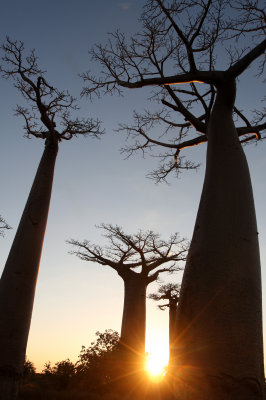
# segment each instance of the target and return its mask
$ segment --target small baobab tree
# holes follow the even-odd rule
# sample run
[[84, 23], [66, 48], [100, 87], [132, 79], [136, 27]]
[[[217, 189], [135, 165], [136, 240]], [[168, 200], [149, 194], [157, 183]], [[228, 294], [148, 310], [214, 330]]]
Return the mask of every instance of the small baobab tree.
[[39, 138], [45, 141], [43, 154], [10, 251], [0, 281], [0, 400], [7, 400], [16, 399], [19, 378], [22, 373], [33, 305], [35, 289], [50, 201], [55, 163], [57, 155], [59, 142], [63, 140], [69, 140], [76, 136], [84, 136], [88, 135], [97, 136], [99, 132], [99, 121], [90, 119], [84, 120], [72, 119], [71, 112], [77, 108], [74, 98], [64, 91], [60, 91], [47, 82], [43, 72], [39, 67], [33, 50], [28, 57], [24, 57], [24, 46], [22, 42], [12, 41], [8, 37], [6, 43], [2, 45], [3, 59], [1, 70], [3, 77], [13, 79], [14, 85], [31, 107], [29, 108], [17, 106], [16, 114], [24, 118], [25, 126], [25, 136]]
[[171, 236], [169, 240], [165, 241], [160, 238], [159, 234], [149, 231], [145, 232], [141, 231], [133, 235], [126, 234], [121, 227], [108, 224], [102, 224], [98, 227], [103, 230], [104, 236], [108, 239], [109, 245], [105, 247], [91, 244], [89, 241], [85, 240], [81, 242], [73, 239], [67, 241], [76, 248], [72, 253], [78, 256], [80, 259], [96, 263], [100, 265], [107, 265], [114, 269], [124, 281], [124, 304], [121, 330], [120, 343], [127, 353], [133, 355], [134, 360], [142, 359], [145, 351], [146, 300], [146, 296], [147, 286], [158, 279], [159, 275], [165, 272], [171, 273], [182, 269], [181, 263], [186, 259], [187, 247], [187, 241], [179, 237], [177, 233]]
[[1, 214], [0, 216], [0, 236], [4, 236], [4, 231], [10, 229], [12, 228], [10, 227], [2, 216]]
[[[96, 45], [91, 52], [93, 60], [100, 64], [100, 76], [84, 73], [85, 85], [83, 93], [88, 95], [120, 92], [125, 89], [152, 88], [151, 96], [160, 104], [158, 111], [136, 112], [133, 124], [120, 126], [134, 140], [125, 150], [129, 155], [138, 151], [160, 150], [155, 154], [161, 157], [161, 164], [151, 175], [158, 181], [165, 179], [171, 171], [178, 173], [183, 169], [196, 168], [196, 164], [185, 157], [187, 147], [196, 146], [207, 142], [207, 154], [205, 178], [193, 236], [184, 273], [177, 316], [179, 333], [178, 350], [179, 369], [176, 374], [182, 383], [176, 392], [181, 398], [226, 400], [232, 398], [262, 400], [264, 385], [262, 322], [261, 277], [257, 227], [252, 189], [249, 171], [242, 145], [265, 138], [265, 111], [259, 108], [253, 113], [248, 110], [243, 111], [244, 97], [236, 98], [236, 87], [249, 76], [243, 73], [252, 65], [258, 79], [262, 76], [264, 64], [263, 56], [266, 48], [265, 31], [265, 13], [263, 0], [202, 0], [198, 1], [182, 0], [147, 0], [141, 19], [143, 27], [141, 31], [130, 38], [119, 31], [112, 33], [108, 43]], [[250, 88], [247, 97], [257, 93]]]
[[161, 304], [157, 305], [160, 310], [165, 310], [167, 307], [169, 310], [169, 358], [168, 371], [172, 369], [175, 364], [175, 359], [174, 361], [175, 354], [174, 350], [176, 346], [178, 327], [176, 326], [177, 308], [180, 295], [180, 291], [181, 285], [174, 283], [168, 283], [160, 285], [158, 291], [149, 295], [148, 298], [157, 301], [166, 301], [166, 303]]

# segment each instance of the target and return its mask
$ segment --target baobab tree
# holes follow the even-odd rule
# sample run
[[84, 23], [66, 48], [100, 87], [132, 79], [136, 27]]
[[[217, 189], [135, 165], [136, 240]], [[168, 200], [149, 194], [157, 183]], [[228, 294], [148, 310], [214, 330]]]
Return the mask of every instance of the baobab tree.
[[[120, 92], [124, 89], [152, 87], [152, 96], [163, 106], [157, 112], [135, 113], [135, 121], [131, 126], [121, 125], [135, 141], [124, 150], [131, 154], [137, 151], [148, 151], [154, 148], [159, 150], [161, 165], [151, 175], [158, 180], [165, 179], [170, 171], [178, 173], [182, 170], [196, 167], [195, 162], [184, 159], [185, 148], [207, 142], [207, 156], [205, 178], [194, 231], [183, 278], [177, 317], [179, 333], [177, 354], [179, 361], [178, 378], [181, 382], [178, 392], [182, 399], [262, 399], [264, 382], [261, 291], [261, 277], [257, 227], [250, 175], [242, 144], [264, 138], [266, 125], [263, 111], [258, 109], [253, 113], [243, 111], [236, 104], [236, 81], [240, 81], [248, 67], [253, 65], [259, 79], [263, 72], [264, 63], [262, 57], [266, 47], [265, 33], [265, 14], [261, 0], [226, 0], [174, 1], [148, 0], [141, 18], [143, 30], [129, 39], [119, 31], [113, 33], [106, 45], [97, 45], [91, 50], [92, 58], [100, 64], [101, 76], [82, 75], [87, 83], [82, 93], [88, 95]], [[156, 136], [156, 123], [166, 128]]]
[[[99, 121], [91, 119], [84, 120], [72, 119], [71, 112], [77, 108], [74, 98], [64, 91], [60, 91], [47, 82], [43, 72], [39, 67], [33, 50], [28, 57], [24, 57], [24, 46], [22, 42], [12, 41], [8, 37], [6, 43], [1, 46], [4, 54], [1, 70], [3, 77], [13, 79], [14, 85], [29, 104], [31, 109], [19, 105], [16, 110], [17, 115], [23, 116], [25, 124], [25, 136], [45, 139], [45, 144], [43, 154], [11, 248], [0, 281], [0, 400], [16, 399], [19, 378], [22, 373], [34, 299], [35, 289], [47, 219], [52, 187], [55, 162], [57, 155], [59, 142], [63, 140], [69, 140], [76, 136], [99, 135]], [[57, 128], [60, 123], [61, 129]]]
[[171, 236], [169, 240], [165, 241], [160, 238], [159, 234], [149, 231], [145, 232], [141, 231], [132, 235], [126, 234], [121, 227], [108, 224], [102, 224], [98, 227], [103, 230], [104, 236], [108, 239], [109, 245], [105, 247], [92, 244], [88, 240], [80, 241], [72, 239], [67, 242], [78, 249], [71, 252], [76, 255], [82, 260], [89, 261], [102, 265], [107, 265], [114, 269], [124, 281], [124, 303], [121, 330], [120, 343], [128, 355], [132, 354], [134, 360], [142, 359], [145, 351], [146, 307], [146, 298], [147, 286], [158, 279], [159, 275], [165, 272], [170, 273], [181, 270], [182, 266], [180, 263], [186, 259], [187, 247], [187, 241], [179, 237], [177, 233]]
[[11, 229], [11, 227], [10, 227], [2, 216], [1, 214], [0, 216], [0, 236], [4, 236], [4, 230], [9, 229]]
[[178, 328], [176, 325], [177, 308], [180, 295], [180, 291], [181, 285], [173, 283], [168, 283], [166, 284], [161, 284], [157, 292], [149, 294], [148, 298], [157, 301], [166, 301], [166, 303], [161, 304], [157, 305], [160, 310], [165, 310], [167, 307], [169, 310], [169, 358], [168, 371], [172, 370], [175, 364], [175, 351], [177, 336]]

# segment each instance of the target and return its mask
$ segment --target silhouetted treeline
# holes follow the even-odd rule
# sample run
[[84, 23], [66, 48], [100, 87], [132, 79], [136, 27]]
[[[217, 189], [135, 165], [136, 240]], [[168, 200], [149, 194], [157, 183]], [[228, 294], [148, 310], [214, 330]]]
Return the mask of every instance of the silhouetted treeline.
[[82, 346], [77, 362], [73, 363], [68, 359], [58, 362], [53, 367], [49, 361], [45, 365], [41, 373], [36, 373], [34, 365], [31, 361], [26, 360], [24, 366], [23, 378], [20, 387], [20, 392], [19, 399], [28, 400], [56, 400], [65, 399], [78, 400], [87, 399], [94, 400], [103, 399], [110, 400], [138, 398], [149, 399], [161, 399], [160, 393], [162, 389], [163, 383], [159, 384], [152, 383], [145, 371], [145, 360], [143, 360], [143, 369], [134, 371], [136, 373], [127, 374], [127, 366], [124, 361], [123, 354], [119, 345], [119, 336], [118, 332], [109, 329], [102, 332], [96, 332], [96, 339], [88, 348]]

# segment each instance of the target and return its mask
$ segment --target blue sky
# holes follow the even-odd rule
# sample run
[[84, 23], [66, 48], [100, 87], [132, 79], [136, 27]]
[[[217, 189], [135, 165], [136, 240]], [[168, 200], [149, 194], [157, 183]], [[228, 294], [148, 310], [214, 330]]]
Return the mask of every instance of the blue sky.
[[[139, 110], [152, 106], [146, 99], [146, 91], [127, 91], [125, 98], [109, 97], [95, 100], [92, 104], [84, 99], [80, 101], [81, 107], [80, 115], [97, 117], [102, 120], [106, 133], [100, 140], [78, 138], [60, 145], [56, 167], [50, 211], [43, 250], [27, 352], [28, 356], [40, 370], [49, 359], [52, 363], [68, 358], [76, 361], [82, 345], [89, 345], [94, 338], [94, 332], [110, 328], [120, 330], [123, 301], [123, 283], [116, 273], [109, 268], [86, 263], [69, 254], [70, 247], [64, 241], [69, 238], [89, 239], [96, 243], [105, 242], [94, 225], [102, 222], [121, 225], [128, 233], [135, 233], [139, 228], [152, 229], [160, 233], [166, 239], [176, 230], [184, 237], [191, 238], [203, 181], [206, 145], [188, 150], [202, 165], [199, 171], [183, 173], [179, 179], [170, 179], [170, 185], [156, 185], [144, 176], [156, 165], [156, 160], [149, 157], [136, 156], [125, 161], [118, 150], [126, 143], [123, 134], [113, 132], [119, 122], [131, 122], [134, 108]], [[34, 0], [11, 0], [3, 2], [0, 17], [0, 41], [7, 35], [12, 39], [23, 40], [27, 49], [35, 48], [41, 67], [47, 70], [47, 80], [60, 89], [67, 89], [78, 98], [83, 83], [77, 75], [90, 68], [88, 51], [95, 42], [104, 42], [108, 33], [118, 28], [129, 33], [137, 31], [139, 26], [137, 20], [144, 0], [126, 2], [111, 0], [61, 0], [41, 2]], [[0, 111], [1, 128], [0, 165], [1, 193], [0, 212], [13, 228], [0, 242], [0, 263], [4, 266], [43, 148], [43, 142], [34, 138], [30, 140], [23, 137], [23, 121], [13, 115], [16, 104], [21, 104], [21, 98], [10, 82], [1, 79]], [[265, 173], [266, 167], [265, 142], [245, 148], [252, 176], [261, 246], [261, 255], [264, 289], [266, 286], [266, 236], [265, 203], [266, 194]], [[168, 313], [156, 309], [156, 304], [148, 299], [147, 334], [147, 350], [152, 351], [153, 346], [167, 346]], [[258, 102], [263, 88], [254, 81], [252, 71], [248, 71], [240, 78], [237, 101], [242, 108], [253, 109]], [[179, 279], [167, 275], [164, 280]]]

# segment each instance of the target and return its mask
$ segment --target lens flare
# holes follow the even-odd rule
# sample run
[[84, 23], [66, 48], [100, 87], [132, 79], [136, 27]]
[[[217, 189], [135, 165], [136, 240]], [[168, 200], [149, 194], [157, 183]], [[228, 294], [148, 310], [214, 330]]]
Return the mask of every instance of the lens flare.
[[154, 378], [158, 378], [163, 377], [167, 363], [166, 362], [165, 354], [155, 353], [149, 353], [147, 357], [146, 366], [145, 368], [149, 375]]

